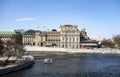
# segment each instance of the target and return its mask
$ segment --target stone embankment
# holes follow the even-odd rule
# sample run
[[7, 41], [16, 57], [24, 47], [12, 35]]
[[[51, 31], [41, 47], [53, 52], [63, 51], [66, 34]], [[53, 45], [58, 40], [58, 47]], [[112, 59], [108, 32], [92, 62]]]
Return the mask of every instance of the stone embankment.
[[26, 61], [21, 61], [21, 62], [10, 65], [8, 65], [4, 67], [0, 67], [0, 75], [3, 74], [5, 74], [11, 72], [17, 71], [31, 66], [34, 64], [34, 60], [26, 60], [28, 61], [24, 60]]
[[98, 48], [92, 49], [74, 49], [64, 48], [50, 47], [45, 47], [31, 46], [25, 46], [26, 51], [44, 51], [51, 52], [49, 51], [56, 52], [61, 52], [74, 53], [99, 53], [106, 54], [104, 53], [115, 54], [120, 54], [120, 50], [119, 49], [105, 48], [100, 48], [96, 49]]

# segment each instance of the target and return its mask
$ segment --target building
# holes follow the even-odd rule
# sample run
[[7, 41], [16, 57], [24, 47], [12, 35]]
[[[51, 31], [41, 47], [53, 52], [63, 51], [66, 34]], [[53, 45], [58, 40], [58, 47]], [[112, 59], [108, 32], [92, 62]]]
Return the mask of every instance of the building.
[[78, 25], [60, 25], [59, 30], [60, 31], [58, 31], [54, 29], [50, 30], [52, 31], [48, 31], [32, 30], [26, 30], [28, 31], [22, 30], [6, 31], [0, 31], [0, 36], [3, 41], [3, 38], [5, 42], [6, 41], [14, 37], [16, 38], [14, 39], [18, 42], [19, 42], [25, 46], [26, 45], [36, 46], [45, 47], [53, 47], [68, 48], [80, 48], [81, 46], [81, 41], [89, 40], [88, 35], [87, 37], [87, 33], [85, 29], [83, 29], [80, 31], [77, 26]]
[[101, 46], [101, 42], [94, 40], [83, 40], [85, 41], [81, 41], [81, 48], [88, 49], [96, 48], [100, 48]]
[[16, 35], [15, 31], [13, 30], [5, 31], [7, 30], [3, 30], [1, 31], [0, 32], [0, 41], [1, 39], [4, 43], [5, 42], [9, 40], [14, 39]]
[[79, 48], [80, 46], [80, 32], [77, 27], [77, 25], [60, 25], [59, 30], [60, 31], [58, 31], [54, 29], [50, 31], [40, 31], [30, 30], [26, 31], [23, 35], [23, 40], [22, 40], [24, 45], [34, 45], [42, 47], [54, 47], [69, 48]]
[[22, 44], [22, 35], [19, 31], [15, 30], [4, 30], [0, 31], [0, 40], [4, 42], [4, 43], [10, 40], [15, 41], [17, 43]]
[[77, 25], [61, 25], [59, 29], [60, 31], [60, 47], [69, 48], [80, 48], [80, 32], [77, 27]]

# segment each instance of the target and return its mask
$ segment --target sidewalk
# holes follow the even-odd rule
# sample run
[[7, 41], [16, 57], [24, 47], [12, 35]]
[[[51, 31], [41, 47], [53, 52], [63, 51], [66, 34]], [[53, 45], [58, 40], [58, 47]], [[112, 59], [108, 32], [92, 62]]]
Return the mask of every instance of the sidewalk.
[[36, 51], [40, 52], [41, 51], [54, 52], [62, 52], [75, 53], [103, 53], [101, 54], [105, 53], [116, 54], [120, 54], [120, 50], [119, 49], [105, 48], [100, 48], [96, 49], [98, 48], [92, 49], [80, 49], [82, 48], [76, 49], [64, 48], [50, 47], [45, 47], [31, 46], [26, 46], [25, 49], [26, 47], [26, 51]]

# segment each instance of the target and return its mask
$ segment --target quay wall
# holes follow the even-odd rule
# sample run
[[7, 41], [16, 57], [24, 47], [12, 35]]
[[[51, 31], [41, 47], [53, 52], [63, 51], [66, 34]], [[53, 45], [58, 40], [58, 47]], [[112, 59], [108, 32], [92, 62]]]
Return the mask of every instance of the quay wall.
[[5, 74], [11, 72], [12, 72], [26, 68], [32, 66], [34, 64], [34, 60], [28, 60], [30, 61], [25, 61], [17, 64], [9, 65], [4, 67], [0, 67], [0, 76], [1, 74]]
[[120, 50], [119, 49], [107, 48], [102, 48], [88, 49], [77, 49], [63, 48], [49, 47], [45, 47], [31, 46], [27, 46], [25, 47], [26, 51], [39, 51], [37, 52], [42, 51], [52, 52], [50, 51], [55, 52], [61, 52], [74, 53], [100, 53], [105, 54], [103, 53], [116, 54], [120, 54]]

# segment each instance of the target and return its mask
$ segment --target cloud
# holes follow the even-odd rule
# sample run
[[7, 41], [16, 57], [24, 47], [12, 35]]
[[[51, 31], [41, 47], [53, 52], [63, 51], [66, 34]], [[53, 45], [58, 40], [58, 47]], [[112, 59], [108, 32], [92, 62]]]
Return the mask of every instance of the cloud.
[[15, 19], [15, 21], [27, 21], [36, 20], [33, 18], [22, 18], [18, 19]]

